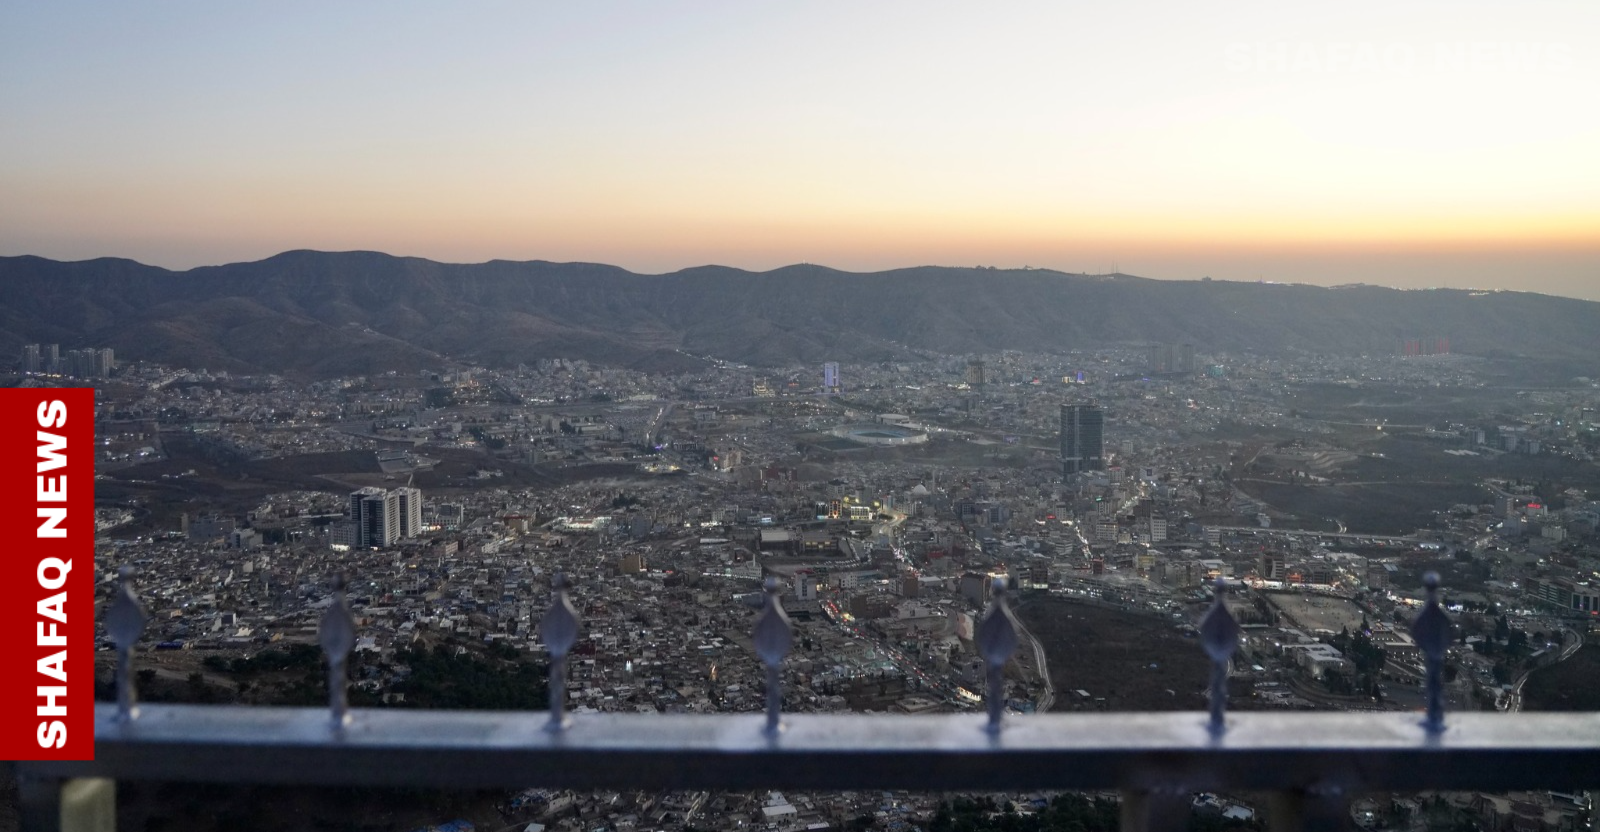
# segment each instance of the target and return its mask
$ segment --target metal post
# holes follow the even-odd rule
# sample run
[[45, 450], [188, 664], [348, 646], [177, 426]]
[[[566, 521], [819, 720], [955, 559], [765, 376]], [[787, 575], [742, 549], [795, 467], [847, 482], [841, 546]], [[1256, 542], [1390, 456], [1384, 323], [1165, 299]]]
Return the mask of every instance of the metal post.
[[328, 660], [328, 682], [330, 725], [336, 732], [342, 730], [350, 721], [348, 710], [348, 684], [346, 670], [347, 659], [355, 643], [355, 625], [346, 595], [346, 578], [342, 572], [335, 575], [333, 581], [334, 596], [320, 623], [319, 640]]
[[1225, 579], [1219, 576], [1215, 582], [1213, 607], [1207, 612], [1200, 626], [1202, 645], [1212, 662], [1212, 670], [1209, 694], [1210, 715], [1208, 727], [1213, 736], [1219, 737], [1226, 730], [1225, 715], [1227, 700], [1227, 682], [1228, 670], [1232, 655], [1236, 652], [1241, 629], [1227, 608], [1225, 601], [1226, 587]]
[[1412, 632], [1413, 638], [1424, 656], [1426, 675], [1426, 715], [1423, 724], [1429, 734], [1436, 735], [1445, 730], [1442, 670], [1451, 638], [1451, 623], [1440, 604], [1440, 579], [1438, 573], [1430, 572], [1423, 577], [1427, 598], [1425, 607], [1413, 623]]
[[548, 687], [549, 703], [549, 720], [546, 725], [546, 731], [561, 732], [571, 724], [566, 711], [567, 654], [576, 643], [580, 625], [579, 618], [567, 594], [569, 584], [565, 574], [559, 573], [554, 577], [552, 603], [540, 625], [540, 636], [551, 656]]
[[116, 781], [106, 778], [75, 778], [65, 782], [61, 790], [60, 829], [64, 832], [116, 832]]
[[134, 569], [128, 565], [119, 569], [119, 584], [116, 597], [105, 615], [107, 633], [116, 642], [117, 660], [117, 680], [118, 722], [129, 722], [138, 717], [136, 686], [132, 676], [131, 659], [132, 650], [144, 631], [147, 615], [134, 590]]
[[1007, 581], [1006, 577], [996, 577], [992, 584], [992, 602], [976, 633], [977, 648], [986, 666], [986, 688], [985, 695], [988, 717], [986, 731], [993, 735], [999, 735], [1005, 705], [1003, 669], [1018, 646], [1017, 629], [1006, 597]]
[[781, 730], [780, 722], [782, 701], [781, 664], [794, 643], [791, 624], [779, 601], [780, 587], [776, 578], [768, 576], [764, 583], [765, 599], [764, 606], [753, 629], [753, 644], [757, 654], [766, 667], [766, 721], [763, 732], [775, 738]]

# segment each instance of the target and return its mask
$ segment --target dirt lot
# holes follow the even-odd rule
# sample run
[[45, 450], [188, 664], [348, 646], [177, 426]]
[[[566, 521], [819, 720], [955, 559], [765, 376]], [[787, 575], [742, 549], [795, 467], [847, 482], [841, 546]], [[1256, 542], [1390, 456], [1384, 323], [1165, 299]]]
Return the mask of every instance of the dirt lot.
[[1407, 483], [1379, 483], [1360, 485], [1314, 486], [1246, 481], [1240, 483], [1241, 489], [1278, 510], [1299, 516], [1307, 527], [1326, 529], [1330, 524], [1316, 521], [1325, 518], [1337, 518], [1345, 523], [1349, 532], [1359, 534], [1409, 534], [1434, 524], [1434, 512], [1447, 510], [1457, 503], [1477, 504], [1487, 500], [1488, 492], [1475, 485]]
[[1550, 484], [1552, 494], [1567, 487], [1600, 488], [1600, 467], [1552, 455], [1501, 454], [1480, 448], [1477, 456], [1458, 456], [1445, 453], [1455, 446], [1418, 437], [1377, 434], [1370, 436], [1348, 437], [1334, 443], [1364, 455], [1331, 475], [1335, 482], [1323, 485], [1275, 482], [1267, 469], [1259, 466], [1239, 478], [1240, 488], [1278, 510], [1299, 517], [1304, 528], [1318, 528], [1329, 518], [1339, 518], [1353, 533], [1406, 534], [1434, 524], [1433, 512], [1450, 509], [1455, 504], [1477, 505], [1491, 501], [1492, 494], [1480, 486], [1485, 478], [1515, 478]]
[[1343, 627], [1353, 632], [1358, 629], [1363, 617], [1362, 611], [1352, 601], [1322, 596], [1304, 596], [1293, 593], [1270, 593], [1268, 597], [1273, 604], [1288, 617], [1299, 623], [1299, 626], [1312, 630], [1326, 630], [1337, 633]]
[[1342, 422], [1382, 420], [1398, 424], [1435, 424], [1449, 419], [1468, 421], [1519, 406], [1513, 390], [1489, 390], [1473, 387], [1445, 387], [1441, 388], [1399, 387], [1370, 384], [1355, 388], [1334, 384], [1307, 384], [1293, 391], [1287, 401], [1305, 418]]
[[1080, 689], [1090, 692], [1092, 698], [1104, 697], [1109, 710], [1198, 710], [1206, 707], [1204, 692], [1210, 667], [1198, 641], [1181, 635], [1172, 622], [1150, 615], [1122, 611], [1055, 597], [1035, 595], [1018, 606], [1017, 611], [1030, 630], [1043, 642], [1057, 695], [1054, 710], [1074, 710], [1082, 700], [1073, 693]]
[[1533, 672], [1523, 685], [1524, 709], [1531, 711], [1600, 711], [1600, 645], [1587, 644], [1567, 660]]
[[[1600, 481], [1600, 470], [1593, 465], [1554, 455], [1497, 454], [1491, 451], [1480, 451], [1481, 455], [1463, 457], [1444, 453], [1451, 445], [1414, 437], [1386, 436], [1385, 440], [1366, 444], [1361, 450], [1372, 453], [1382, 453], [1382, 457], [1364, 457], [1341, 473], [1341, 481], [1374, 481], [1428, 483], [1434, 482], [1474, 485], [1486, 477], [1511, 478], [1558, 482], [1580, 486]], [[1476, 501], [1485, 502], [1491, 498], [1485, 491]]]
[[[121, 468], [95, 484], [97, 505], [129, 507], [136, 511], [136, 522], [119, 530], [122, 535], [157, 533], [178, 528], [180, 514], [210, 511], [235, 515], [254, 507], [273, 492], [304, 490], [343, 493], [367, 484], [388, 487], [405, 483], [405, 475], [383, 475], [373, 451], [349, 451], [296, 455], [254, 461], [180, 433], [163, 434], [168, 459]], [[637, 466], [631, 463], [608, 463], [563, 467], [553, 464], [530, 466], [493, 458], [473, 450], [429, 447], [421, 452], [439, 461], [437, 467], [416, 474], [414, 484], [436, 497], [488, 488], [546, 488], [591, 479], [637, 476]], [[481, 480], [473, 476], [480, 468], [501, 471], [501, 475]]]

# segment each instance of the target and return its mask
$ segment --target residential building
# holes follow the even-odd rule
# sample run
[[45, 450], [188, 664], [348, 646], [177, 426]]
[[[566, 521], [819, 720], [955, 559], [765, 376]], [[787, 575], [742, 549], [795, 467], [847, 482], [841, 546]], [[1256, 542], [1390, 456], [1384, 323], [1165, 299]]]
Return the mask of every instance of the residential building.
[[398, 501], [398, 511], [400, 523], [399, 534], [400, 538], [414, 538], [420, 535], [422, 530], [422, 494], [420, 490], [414, 487], [407, 486], [398, 488], [393, 491]]
[[366, 487], [350, 494], [350, 516], [356, 528], [356, 545], [363, 548], [380, 548], [393, 545], [401, 536], [401, 516], [398, 493], [374, 487]]
[[1062, 405], [1060, 411], [1060, 454], [1064, 475], [1104, 469], [1104, 413], [1098, 406], [1091, 404]]

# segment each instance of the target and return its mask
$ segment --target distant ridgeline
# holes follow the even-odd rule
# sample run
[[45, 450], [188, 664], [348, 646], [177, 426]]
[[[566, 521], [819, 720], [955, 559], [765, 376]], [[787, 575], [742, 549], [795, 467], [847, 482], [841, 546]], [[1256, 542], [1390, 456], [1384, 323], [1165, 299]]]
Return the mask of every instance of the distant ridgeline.
[[1006, 350], [1059, 351], [1151, 342], [1191, 345], [1202, 352], [1297, 352], [1431, 356], [1445, 354], [1588, 361], [1600, 358], [1600, 304], [1528, 293], [1451, 290], [1401, 291], [1368, 286], [1322, 287], [1221, 281], [1159, 281], [1121, 275], [1088, 277], [1051, 271], [926, 267], [862, 274], [798, 265], [761, 273], [707, 266], [661, 275], [641, 275], [599, 264], [500, 261], [464, 266], [368, 252], [332, 253], [296, 251], [259, 261], [173, 272], [117, 258], [65, 263], [34, 257], [0, 257], [0, 356], [18, 357], [26, 344], [111, 348], [120, 359], [235, 372], [277, 372], [320, 377], [443, 366], [448, 359], [501, 367], [557, 356], [646, 370], [683, 371], [706, 366], [694, 355], [762, 365], [831, 361], [870, 362]]

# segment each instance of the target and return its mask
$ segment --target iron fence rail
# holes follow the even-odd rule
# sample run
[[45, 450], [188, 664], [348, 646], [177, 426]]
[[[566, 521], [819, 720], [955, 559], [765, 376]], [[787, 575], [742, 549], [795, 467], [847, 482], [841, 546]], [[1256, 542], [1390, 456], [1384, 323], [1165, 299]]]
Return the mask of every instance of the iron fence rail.
[[548, 713], [354, 709], [346, 726], [334, 728], [325, 709], [146, 704], [135, 722], [119, 722], [114, 704], [98, 705], [95, 760], [20, 763], [22, 773], [40, 779], [100, 778], [199, 782], [319, 785], [677, 789], [861, 789], [987, 791], [1120, 789], [1180, 793], [1220, 790], [1293, 791], [1600, 789], [1600, 713], [1526, 714], [1458, 713], [1444, 732], [1429, 732], [1418, 713], [1233, 713], [1226, 734], [1213, 734], [1207, 715], [1193, 712], [1029, 715], [1010, 718], [1001, 734], [990, 733], [983, 715], [790, 714], [776, 736], [766, 731], [765, 715], [579, 714], [561, 731], [548, 730]]
[[1411, 629], [1426, 666], [1427, 713], [1227, 713], [1227, 672], [1240, 632], [1223, 601], [1223, 584], [1199, 629], [1201, 643], [1213, 665], [1209, 712], [1006, 715], [1003, 670], [1019, 643], [1003, 580], [993, 584], [993, 604], [975, 632], [975, 646], [985, 665], [985, 715], [782, 714], [781, 666], [794, 638], [778, 601], [778, 585], [770, 579], [751, 643], [767, 671], [766, 710], [762, 715], [569, 714], [566, 710], [566, 660], [581, 631], [561, 575], [539, 632], [551, 659], [549, 712], [461, 712], [347, 708], [345, 667], [356, 636], [342, 578], [337, 580], [318, 635], [329, 665], [327, 709], [138, 704], [131, 673], [133, 648], [148, 621], [126, 571], [105, 623], [119, 651], [117, 702], [97, 705], [94, 760], [18, 763], [25, 829], [112, 829], [116, 780], [322, 785], [740, 790], [764, 788], [951, 791], [1120, 790], [1125, 832], [1184, 829], [1190, 792], [1223, 790], [1271, 792], [1271, 826], [1278, 832], [1344, 829], [1351, 795], [1367, 791], [1600, 789], [1600, 714], [1460, 714], [1444, 719], [1442, 672], [1452, 628], [1440, 605], [1438, 577], [1427, 575], [1428, 600]]

